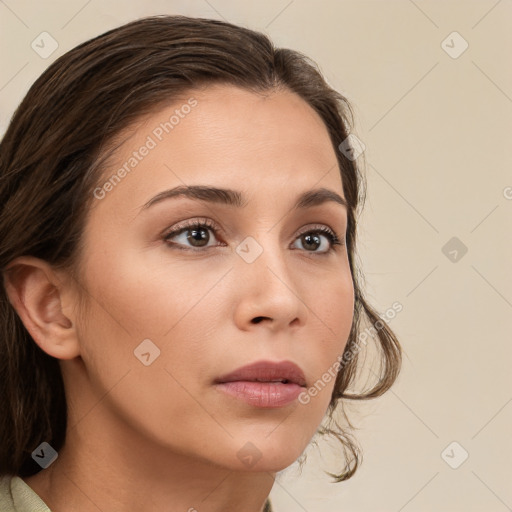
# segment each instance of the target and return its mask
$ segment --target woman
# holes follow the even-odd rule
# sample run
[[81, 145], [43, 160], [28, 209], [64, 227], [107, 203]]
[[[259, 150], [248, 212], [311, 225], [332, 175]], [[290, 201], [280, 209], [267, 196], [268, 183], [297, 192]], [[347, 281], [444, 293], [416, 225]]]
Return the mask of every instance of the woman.
[[[354, 160], [344, 155], [350, 128], [350, 108], [344, 97], [330, 88], [307, 57], [288, 49], [278, 49], [262, 34], [219, 21], [178, 16], [157, 16], [134, 21], [79, 45], [55, 61], [33, 85], [16, 112], [1, 143], [0, 192], [0, 266], [3, 276], [0, 329], [1, 382], [0, 463], [2, 510], [81, 511], [181, 510], [258, 512], [272, 510], [268, 498], [276, 473], [297, 461], [316, 433], [334, 435], [341, 443], [345, 457], [335, 481], [350, 479], [359, 464], [358, 447], [332, 415], [343, 399], [374, 398], [389, 389], [398, 374], [402, 353], [395, 335], [365, 300], [359, 284], [355, 256], [357, 208], [360, 204], [362, 179]], [[359, 353], [369, 341], [360, 336], [363, 322], [371, 323], [381, 363], [374, 386], [358, 394], [346, 392], [355, 381]]]

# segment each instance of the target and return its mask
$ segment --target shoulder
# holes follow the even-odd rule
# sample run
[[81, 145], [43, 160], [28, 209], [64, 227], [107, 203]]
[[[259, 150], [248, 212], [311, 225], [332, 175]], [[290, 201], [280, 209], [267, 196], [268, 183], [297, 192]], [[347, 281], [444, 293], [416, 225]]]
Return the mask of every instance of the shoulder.
[[11, 481], [13, 477], [10, 475], [5, 475], [0, 477], [0, 510], [3, 512], [10, 512], [15, 511], [13, 499], [11, 491]]
[[51, 512], [50, 510], [38, 495], [18, 476], [6, 475], [0, 477], [0, 512]]

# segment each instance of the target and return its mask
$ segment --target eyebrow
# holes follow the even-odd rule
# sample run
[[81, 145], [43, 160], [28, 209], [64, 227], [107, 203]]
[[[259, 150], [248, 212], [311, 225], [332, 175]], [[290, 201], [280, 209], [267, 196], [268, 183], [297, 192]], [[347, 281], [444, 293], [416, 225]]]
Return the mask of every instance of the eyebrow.
[[[238, 208], [244, 208], [247, 204], [241, 192], [230, 189], [199, 185], [190, 185], [188, 186], [179, 186], [162, 192], [156, 195], [142, 206], [140, 210], [145, 210], [158, 203], [164, 200], [181, 197], [185, 197], [195, 200], [226, 205]], [[334, 202], [343, 206], [348, 209], [348, 204], [346, 200], [336, 192], [332, 190], [324, 188], [316, 188], [318, 189], [309, 190], [299, 195], [293, 209], [305, 209], [320, 205], [329, 202]]]

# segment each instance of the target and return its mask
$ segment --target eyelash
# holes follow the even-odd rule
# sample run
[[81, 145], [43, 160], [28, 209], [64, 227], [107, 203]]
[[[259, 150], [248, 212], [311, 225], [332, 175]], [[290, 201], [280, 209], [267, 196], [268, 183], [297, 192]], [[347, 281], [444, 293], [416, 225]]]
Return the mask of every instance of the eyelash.
[[[222, 230], [209, 219], [202, 219], [200, 220], [196, 220], [179, 225], [171, 231], [167, 232], [163, 237], [164, 241], [173, 248], [186, 251], [201, 252], [212, 248], [213, 247], [195, 248], [190, 247], [186, 248], [180, 244], [170, 241], [170, 239], [183, 233], [189, 230], [198, 230], [202, 228], [207, 228], [213, 231], [215, 235], [219, 232], [222, 233]], [[337, 250], [335, 246], [343, 246], [344, 242], [340, 240], [336, 233], [326, 226], [316, 226], [298, 234], [296, 238], [309, 234], [320, 233], [328, 237], [330, 242], [330, 248], [326, 251], [322, 252], [312, 251], [304, 251], [310, 253], [324, 256], [328, 255]]]

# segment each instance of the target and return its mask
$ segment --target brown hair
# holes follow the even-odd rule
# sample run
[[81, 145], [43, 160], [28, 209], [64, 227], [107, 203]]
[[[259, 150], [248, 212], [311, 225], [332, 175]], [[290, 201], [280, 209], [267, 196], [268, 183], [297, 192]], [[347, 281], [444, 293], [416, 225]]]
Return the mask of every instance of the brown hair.
[[[295, 92], [317, 112], [327, 127], [337, 157], [348, 207], [347, 251], [355, 290], [354, 320], [328, 410], [331, 426], [320, 426], [318, 433], [332, 435], [342, 443], [345, 458], [343, 471], [334, 477], [337, 482], [350, 478], [360, 463], [359, 449], [349, 434], [334, 420], [333, 413], [342, 399], [360, 400], [377, 397], [389, 389], [397, 377], [401, 363], [401, 348], [395, 335], [366, 301], [361, 290], [361, 274], [355, 261], [356, 233], [356, 215], [364, 200], [364, 179], [355, 162], [344, 155], [337, 147], [348, 137], [353, 121], [352, 110], [347, 100], [327, 84], [315, 64], [304, 55], [290, 49], [276, 48], [264, 34], [221, 21], [181, 16], [154, 16], [131, 22], [79, 45], [58, 58], [34, 83], [17, 109], [0, 145], [0, 271], [5, 275], [8, 264], [19, 256], [30, 255], [44, 260], [53, 266], [72, 270], [81, 251], [81, 236], [106, 154], [105, 150], [127, 126], [193, 88], [216, 83], [232, 84], [255, 92], [283, 89]], [[43, 440], [59, 451], [65, 440], [67, 413], [64, 387], [58, 360], [46, 354], [34, 342], [10, 303], [3, 285], [0, 292], [0, 473], [31, 476], [40, 469], [31, 459], [31, 453]], [[347, 393], [358, 372], [359, 338], [364, 322], [383, 324], [372, 333], [381, 363], [376, 381], [372, 388], [360, 393]]]

